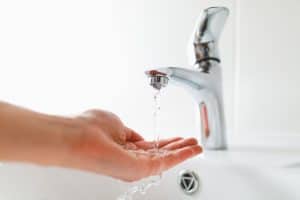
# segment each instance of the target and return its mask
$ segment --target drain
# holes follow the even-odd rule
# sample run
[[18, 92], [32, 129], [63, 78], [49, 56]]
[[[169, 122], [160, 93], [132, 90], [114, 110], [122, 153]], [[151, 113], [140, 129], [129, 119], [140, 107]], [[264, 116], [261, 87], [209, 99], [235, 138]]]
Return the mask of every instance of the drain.
[[183, 192], [188, 195], [192, 195], [193, 194], [199, 190], [200, 182], [199, 184], [199, 179], [198, 175], [194, 172], [190, 170], [184, 170], [180, 172], [178, 178], [178, 183]]

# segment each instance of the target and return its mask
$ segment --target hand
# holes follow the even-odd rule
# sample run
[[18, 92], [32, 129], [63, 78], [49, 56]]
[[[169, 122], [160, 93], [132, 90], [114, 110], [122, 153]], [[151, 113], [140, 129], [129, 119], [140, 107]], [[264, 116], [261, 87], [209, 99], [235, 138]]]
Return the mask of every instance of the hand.
[[185, 139], [179, 137], [162, 140], [159, 141], [159, 148], [168, 152], [161, 155], [155, 155], [151, 153], [136, 153], [131, 150], [140, 151], [146, 151], [154, 147], [154, 142], [147, 142], [137, 133], [124, 125], [118, 117], [112, 113], [100, 110], [91, 110], [73, 119], [77, 126], [80, 127], [80, 134], [74, 134], [79, 136], [75, 141], [68, 156], [62, 164], [66, 167], [75, 168], [94, 172], [110, 176], [119, 179], [127, 181], [134, 181], [149, 176], [158, 174], [198, 154], [202, 151], [201, 147], [197, 144], [197, 140], [193, 138]]
[[[1, 162], [28, 162], [47, 166], [51, 165], [86, 170], [106, 175], [128, 181], [134, 181], [152, 175], [158, 174], [191, 157], [199, 154], [202, 150], [195, 139], [191, 138], [187, 139], [177, 138], [173, 138], [159, 141], [159, 148], [168, 152], [162, 155], [155, 155], [146, 151], [154, 147], [154, 143], [145, 141], [141, 136], [131, 129], [126, 127], [117, 116], [109, 112], [98, 110], [94, 110], [86, 112], [79, 116], [74, 118], [68, 118], [57, 116], [53, 116], [35, 112], [5, 103], [0, 102], [0, 158]], [[135, 153], [142, 151], [144, 153]]]

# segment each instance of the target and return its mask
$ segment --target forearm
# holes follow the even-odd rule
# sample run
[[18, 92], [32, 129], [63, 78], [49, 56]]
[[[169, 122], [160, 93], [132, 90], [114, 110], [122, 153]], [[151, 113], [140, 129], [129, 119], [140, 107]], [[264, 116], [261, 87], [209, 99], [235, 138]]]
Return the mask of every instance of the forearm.
[[31, 162], [44, 165], [59, 165], [62, 161], [68, 152], [68, 148], [70, 148], [71, 140], [71, 135], [75, 128], [71, 119], [46, 115], [21, 108], [5, 103], [0, 102], [0, 161], [10, 161]]

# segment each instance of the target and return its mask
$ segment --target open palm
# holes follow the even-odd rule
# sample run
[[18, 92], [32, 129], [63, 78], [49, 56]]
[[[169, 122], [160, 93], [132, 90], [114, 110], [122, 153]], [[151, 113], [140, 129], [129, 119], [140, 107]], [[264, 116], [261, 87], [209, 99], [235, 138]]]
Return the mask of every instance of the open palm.
[[158, 174], [180, 163], [189, 158], [201, 153], [202, 149], [198, 144], [196, 139], [192, 138], [185, 139], [178, 137], [161, 140], [158, 143], [159, 152], [166, 152], [161, 154], [157, 154], [153, 153], [153, 148], [156, 144], [152, 141], [146, 141], [137, 133], [124, 125], [118, 117], [112, 113], [100, 110], [91, 110], [76, 118], [83, 127], [78, 142], [74, 145], [72, 153], [69, 160], [66, 165], [74, 168], [78, 168], [99, 173], [127, 181], [134, 181], [149, 176]]

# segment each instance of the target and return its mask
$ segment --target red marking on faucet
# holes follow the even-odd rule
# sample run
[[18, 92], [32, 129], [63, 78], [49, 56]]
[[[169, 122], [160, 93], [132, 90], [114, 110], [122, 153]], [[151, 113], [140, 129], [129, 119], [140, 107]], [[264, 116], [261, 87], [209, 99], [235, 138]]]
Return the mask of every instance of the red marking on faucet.
[[151, 70], [147, 72], [149, 73], [148, 74], [151, 76], [162, 75], [163, 76], [167, 74], [160, 72], [156, 70]]
[[209, 124], [208, 117], [207, 106], [203, 103], [199, 106], [201, 106], [200, 108], [200, 112], [202, 125], [202, 129], [206, 138], [208, 138], [210, 134]]

